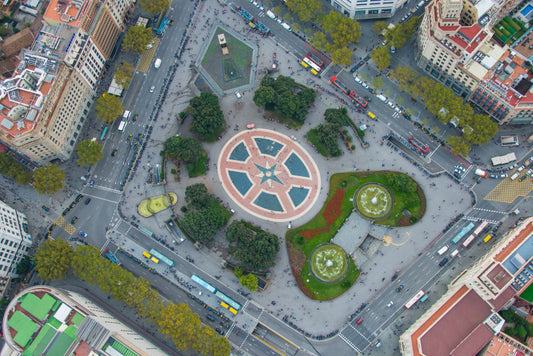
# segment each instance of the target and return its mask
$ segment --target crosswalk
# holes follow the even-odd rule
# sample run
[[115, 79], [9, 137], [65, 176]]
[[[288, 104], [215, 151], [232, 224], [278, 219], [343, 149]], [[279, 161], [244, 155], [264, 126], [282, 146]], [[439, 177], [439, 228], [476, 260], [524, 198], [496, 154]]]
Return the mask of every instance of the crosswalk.
[[148, 49], [142, 54], [137, 66], [136, 71], [143, 73], [146, 73], [150, 67], [150, 65], [157, 49], [160, 42], [160, 38], [154, 38], [153, 40], [153, 44], [152, 48]]
[[70, 235], [74, 234], [76, 232], [76, 228], [71, 224], [67, 222], [63, 216], [59, 216], [54, 223], [59, 227], [60, 227], [64, 230]]
[[360, 351], [348, 338], [341, 333], [337, 335], [353, 349], [357, 352], [359, 353]]

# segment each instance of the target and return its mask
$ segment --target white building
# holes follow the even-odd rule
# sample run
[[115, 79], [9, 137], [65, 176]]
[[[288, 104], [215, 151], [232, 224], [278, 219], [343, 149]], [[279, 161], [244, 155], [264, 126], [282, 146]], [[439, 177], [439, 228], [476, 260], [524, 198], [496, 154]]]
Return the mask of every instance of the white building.
[[407, 3], [407, 0], [331, 0], [331, 5], [343, 14], [357, 20], [360, 19], [367, 19], [390, 18], [400, 8]]
[[21, 259], [26, 255], [32, 244], [32, 240], [30, 234], [28, 222], [25, 215], [12, 208], [0, 200], [0, 290], [0, 298], [4, 293], [6, 288], [11, 278], [17, 277], [16, 268]]

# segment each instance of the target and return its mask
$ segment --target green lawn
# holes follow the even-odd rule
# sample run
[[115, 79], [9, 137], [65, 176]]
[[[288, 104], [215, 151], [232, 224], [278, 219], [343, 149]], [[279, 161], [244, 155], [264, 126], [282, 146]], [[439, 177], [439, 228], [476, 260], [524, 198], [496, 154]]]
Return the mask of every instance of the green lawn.
[[[350, 201], [359, 186], [366, 183], [376, 182], [388, 187], [393, 196], [395, 204], [389, 216], [374, 223], [378, 224], [395, 226], [399, 224], [409, 225], [408, 219], [404, 217], [402, 212], [406, 209], [417, 219], [413, 223], [419, 220], [425, 212], [425, 196], [420, 188], [413, 199], [413, 195], [399, 192], [388, 185], [385, 178], [386, 174], [392, 172], [380, 171], [382, 172], [340, 173], [331, 176], [328, 197], [323, 207], [316, 216], [304, 225], [288, 231], [286, 235], [286, 241], [293, 271], [301, 270], [300, 274], [295, 276], [301, 289], [308, 297], [319, 300], [330, 300], [340, 295], [352, 286], [358, 278], [359, 271], [352, 259], [348, 255], [349, 265], [348, 273], [344, 279], [332, 284], [326, 284], [313, 277], [310, 272], [307, 259], [316, 246], [329, 242], [336, 234], [339, 229], [354, 210], [354, 203]], [[337, 190], [344, 190], [345, 194], [341, 207], [341, 213], [333, 223], [328, 227], [324, 216], [324, 212], [328, 203], [334, 196]], [[315, 236], [308, 240], [301, 233], [322, 229]], [[305, 262], [297, 256], [298, 252], [305, 254]]]

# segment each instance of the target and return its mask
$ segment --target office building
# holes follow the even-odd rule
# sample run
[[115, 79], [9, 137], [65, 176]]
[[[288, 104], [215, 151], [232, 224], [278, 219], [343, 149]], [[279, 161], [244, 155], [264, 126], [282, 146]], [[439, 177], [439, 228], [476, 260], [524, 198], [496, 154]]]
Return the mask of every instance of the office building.
[[103, 309], [100, 305], [76, 292], [45, 286], [34, 286], [23, 291], [12, 300], [6, 309], [3, 320], [3, 329], [5, 344], [2, 350], [2, 355], [48, 355], [52, 356], [67, 355], [88, 356], [92, 355], [133, 356], [162, 356], [167, 354], [144, 337]]
[[[503, 328], [505, 322], [497, 312], [511, 305], [516, 298], [533, 301], [533, 218], [528, 218], [519, 226], [501, 238], [486, 255], [470, 268], [466, 270], [448, 285], [448, 291], [438, 300], [400, 337], [400, 347], [403, 355], [452, 355], [456, 356], [475, 355], [487, 347]], [[467, 253], [465, 249], [460, 254]]]
[[16, 270], [17, 266], [25, 255], [26, 256], [32, 244], [32, 240], [30, 234], [28, 222], [25, 215], [12, 208], [0, 200], [0, 299], [3, 295], [12, 277], [17, 277]]
[[331, 5], [344, 15], [357, 20], [364, 19], [372, 19], [389, 18], [395, 14], [397, 10], [407, 3], [407, 0], [331, 0]]

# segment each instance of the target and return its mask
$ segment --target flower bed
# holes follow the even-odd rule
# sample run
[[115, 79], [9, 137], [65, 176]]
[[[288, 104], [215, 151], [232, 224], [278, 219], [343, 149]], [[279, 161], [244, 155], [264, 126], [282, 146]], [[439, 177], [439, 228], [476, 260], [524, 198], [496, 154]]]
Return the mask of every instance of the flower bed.
[[342, 203], [344, 198], [345, 191], [340, 189], [335, 192], [335, 194], [327, 204], [325, 209], [323, 213], [327, 225], [330, 226], [338, 219], [342, 212]]

